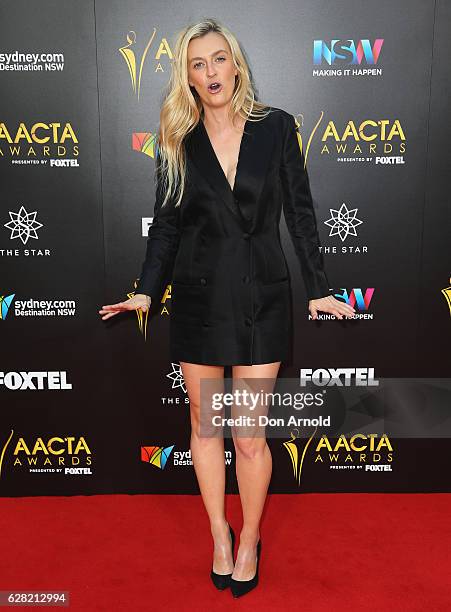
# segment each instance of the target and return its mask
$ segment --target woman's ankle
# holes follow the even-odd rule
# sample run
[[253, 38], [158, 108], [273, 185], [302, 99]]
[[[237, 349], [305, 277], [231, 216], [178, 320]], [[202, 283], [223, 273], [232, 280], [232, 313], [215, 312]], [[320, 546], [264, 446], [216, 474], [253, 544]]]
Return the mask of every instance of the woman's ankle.
[[260, 532], [259, 528], [255, 529], [256, 528], [249, 528], [243, 527], [240, 534], [240, 545], [242, 544], [246, 546], [256, 546], [260, 538]]
[[229, 532], [229, 525], [225, 517], [221, 519], [216, 519], [210, 522], [210, 530], [213, 537], [220, 537]]

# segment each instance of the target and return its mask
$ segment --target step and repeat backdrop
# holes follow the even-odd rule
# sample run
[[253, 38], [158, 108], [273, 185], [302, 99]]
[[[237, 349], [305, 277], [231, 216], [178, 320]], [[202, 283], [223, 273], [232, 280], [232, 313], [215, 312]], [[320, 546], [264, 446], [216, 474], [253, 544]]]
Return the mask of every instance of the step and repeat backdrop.
[[[199, 494], [190, 452], [189, 401], [180, 366], [169, 359], [171, 284], [146, 320], [133, 311], [102, 322], [98, 309], [132, 296], [141, 268], [154, 206], [154, 165], [160, 106], [169, 77], [176, 33], [186, 24], [214, 15], [236, 34], [249, 61], [260, 101], [289, 111], [298, 120], [299, 142], [305, 154], [326, 268], [338, 298], [356, 307], [355, 318], [340, 321], [324, 314], [316, 322], [310, 319], [299, 263], [282, 216], [281, 235], [292, 278], [295, 330], [293, 362], [281, 365], [280, 378], [309, 379], [320, 388], [360, 386], [359, 401], [345, 400], [353, 426], [311, 437], [292, 430], [268, 440], [274, 460], [270, 493], [450, 491], [448, 456], [451, 301], [449, 159], [451, 78], [447, 60], [451, 51], [451, 5], [440, 0], [364, 1], [297, 0], [275, 3], [204, 2], [89, 0], [42, 0], [33, 3], [17, 0], [0, 4], [0, 175], [0, 496], [148, 493]], [[237, 493], [234, 443], [225, 439], [226, 491]], [[393, 379], [391, 392], [376, 393], [375, 383]], [[422, 379], [419, 394], [411, 390]]]

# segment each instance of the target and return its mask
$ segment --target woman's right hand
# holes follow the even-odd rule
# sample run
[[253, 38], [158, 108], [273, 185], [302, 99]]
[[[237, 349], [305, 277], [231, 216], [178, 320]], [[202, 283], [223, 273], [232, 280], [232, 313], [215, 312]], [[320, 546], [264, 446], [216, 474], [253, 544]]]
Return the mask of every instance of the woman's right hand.
[[137, 294], [126, 301], [110, 305], [104, 305], [100, 311], [99, 309], [99, 314], [103, 315], [101, 320], [105, 320], [118, 314], [125, 311], [140, 309], [142, 312], [146, 312], [150, 307], [151, 301], [151, 297], [144, 294]]

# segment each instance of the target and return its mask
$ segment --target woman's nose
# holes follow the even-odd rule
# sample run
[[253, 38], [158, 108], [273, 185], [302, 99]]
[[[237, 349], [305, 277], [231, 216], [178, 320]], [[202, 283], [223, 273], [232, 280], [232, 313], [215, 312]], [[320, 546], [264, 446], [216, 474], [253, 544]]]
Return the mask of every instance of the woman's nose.
[[208, 64], [207, 62], [207, 76], [214, 76], [216, 73], [213, 64]]

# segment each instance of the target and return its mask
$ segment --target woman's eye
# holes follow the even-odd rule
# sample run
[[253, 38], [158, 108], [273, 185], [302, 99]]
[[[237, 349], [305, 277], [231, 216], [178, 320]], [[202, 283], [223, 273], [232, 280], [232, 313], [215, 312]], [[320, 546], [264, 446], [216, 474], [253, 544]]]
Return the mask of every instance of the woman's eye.
[[[202, 62], [197, 62], [193, 65], [194, 69], [196, 69], [204, 63]], [[226, 57], [224, 56], [220, 56], [215, 59], [217, 60], [226, 60]]]

